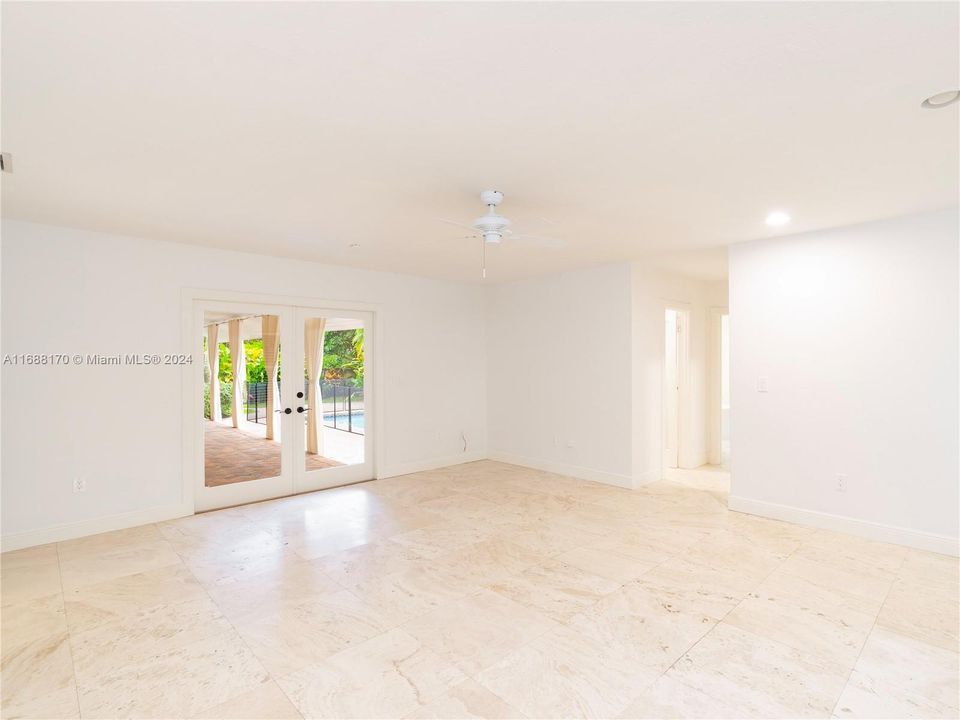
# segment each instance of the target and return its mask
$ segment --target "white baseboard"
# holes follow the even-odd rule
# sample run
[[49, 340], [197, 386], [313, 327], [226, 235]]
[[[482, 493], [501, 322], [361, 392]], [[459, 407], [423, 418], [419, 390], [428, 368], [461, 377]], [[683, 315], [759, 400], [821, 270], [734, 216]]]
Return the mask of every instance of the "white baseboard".
[[644, 472], [636, 473], [634, 477], [634, 488], [662, 480], [662, 470], [658, 467]]
[[894, 526], [886, 525], [860, 519], [745, 498], [731, 495], [728, 502], [729, 508], [736, 511], [813, 527], [851, 534], [882, 542], [892, 543], [952, 556], [960, 556], [960, 542], [955, 538]]
[[389, 467], [377, 473], [377, 478], [381, 479], [410, 474], [444, 467], [487, 459], [487, 453], [482, 451], [470, 452], [432, 458], [424, 460], [397, 464]]
[[0, 548], [5, 552], [107, 532], [168, 520], [193, 514], [193, 504], [181, 504], [162, 506], [70, 523], [29, 531], [4, 535], [0, 539]]
[[[552, 461], [532, 458], [494, 451], [487, 454], [489, 459], [515, 465], [537, 469], [586, 480], [632, 489], [637, 486], [633, 478], [628, 475], [622, 475], [594, 469]], [[652, 479], [645, 482], [653, 482]]]

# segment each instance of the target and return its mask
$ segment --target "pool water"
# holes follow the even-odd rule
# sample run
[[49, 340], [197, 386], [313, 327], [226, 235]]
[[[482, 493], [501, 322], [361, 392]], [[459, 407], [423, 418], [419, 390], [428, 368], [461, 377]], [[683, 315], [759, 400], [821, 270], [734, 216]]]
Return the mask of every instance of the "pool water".
[[[364, 421], [364, 411], [356, 411], [352, 413], [352, 426], [353, 430], [364, 430], [365, 426]], [[338, 413], [336, 419], [337, 429], [347, 430], [349, 420], [347, 413]], [[329, 427], [333, 427], [334, 421], [334, 414], [324, 414], [324, 424]]]

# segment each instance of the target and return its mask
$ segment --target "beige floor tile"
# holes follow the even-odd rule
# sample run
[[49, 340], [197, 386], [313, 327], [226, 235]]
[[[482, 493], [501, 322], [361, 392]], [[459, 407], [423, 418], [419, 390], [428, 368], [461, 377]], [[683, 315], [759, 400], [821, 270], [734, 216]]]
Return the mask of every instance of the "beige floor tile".
[[9, 565], [5, 565], [0, 576], [0, 589], [3, 605], [18, 603], [62, 592], [62, 587], [58, 560], [49, 558], [49, 551], [42, 554], [45, 559], [32, 562], [21, 558], [12, 561]]
[[166, 541], [160, 541], [155, 543], [136, 545], [126, 549], [114, 550], [107, 552], [92, 552], [74, 553], [70, 559], [61, 559], [60, 566], [64, 592], [68, 595], [78, 588], [91, 585], [125, 576], [137, 574], [181, 564], [181, 559]]
[[405, 624], [403, 629], [469, 675], [473, 675], [498, 661], [519, 647], [558, 626], [555, 622], [531, 609], [490, 591], [484, 591], [452, 602], [430, 613]]
[[223, 703], [194, 715], [192, 720], [301, 720], [302, 716], [274, 681], [270, 680], [253, 689]]
[[103, 533], [58, 543], [57, 548], [61, 562], [68, 561], [87, 556], [104, 554], [128, 550], [138, 547], [161, 544], [164, 539], [156, 525], [150, 524], [121, 530]]
[[429, 560], [414, 548], [388, 539], [363, 545], [323, 557], [315, 561], [334, 581], [345, 587], [350, 587], [364, 581], [393, 573], [421, 568], [429, 564]]
[[718, 471], [676, 472], [672, 480], [626, 490], [500, 463], [483, 461], [174, 520], [1, 555], [2, 582], [3, 717], [77, 717], [77, 667], [82, 705], [88, 717], [336, 717], [765, 717], [955, 716], [960, 565], [956, 559], [728, 511]]
[[659, 597], [638, 583], [632, 583], [603, 598], [570, 620], [567, 624], [584, 635], [598, 641], [604, 646], [607, 657], [613, 657], [650, 683], [669, 668], [677, 659], [715, 626], [718, 620], [703, 614], [683, 611], [661, 601]]
[[699, 528], [677, 527], [661, 517], [656, 520], [614, 535], [598, 539], [589, 546], [599, 549], [613, 551], [644, 562], [658, 564], [672, 557], [683, 554], [705, 537], [706, 532]]
[[230, 634], [200, 641], [145, 660], [127, 665], [87, 683], [80, 681], [79, 692], [81, 711], [84, 718], [188, 718], [204, 709], [216, 706], [267, 681], [268, 676], [259, 662], [237, 635]]
[[557, 519], [541, 519], [514, 526], [509, 526], [502, 531], [499, 536], [534, 553], [547, 557], [554, 557], [570, 550], [600, 542], [603, 536], [599, 534], [570, 526]]
[[656, 564], [635, 559], [612, 550], [603, 550], [595, 548], [578, 548], [557, 556], [557, 560], [577, 568], [622, 584], [636, 580], [654, 568]]
[[471, 679], [466, 679], [406, 717], [412, 720], [511, 720], [524, 718], [523, 714], [511, 707], [504, 701]]
[[862, 612], [877, 614], [893, 582], [893, 577], [888, 574], [878, 575], [872, 572], [858, 572], [849, 567], [841, 569], [830, 563], [817, 562], [795, 554], [786, 560], [771, 577], [790, 576], [809, 582], [821, 592], [827, 592], [836, 597], [838, 602]]
[[569, 627], [563, 626], [538, 638], [477, 675], [475, 680], [530, 718], [601, 718], [615, 716], [653, 679], [641, 673], [620, 655], [612, 652], [602, 640]]
[[207, 596], [203, 588], [186, 568], [181, 564], [141, 573], [78, 588], [64, 596], [68, 623], [71, 632], [77, 632], [147, 610], [189, 599]]
[[420, 569], [395, 573], [360, 583], [350, 588], [352, 592], [379, 612], [390, 626], [395, 626], [427, 613], [451, 601], [480, 591], [480, 586], [442, 567], [433, 566]]
[[321, 595], [339, 591], [343, 588], [327, 575], [316, 561], [298, 561], [284, 562], [263, 572], [206, 587], [206, 591], [227, 618], [236, 624], [248, 622], [255, 618], [275, 612], [286, 606], [302, 602]]
[[667, 676], [695, 688], [729, 706], [742, 709], [745, 717], [782, 718], [820, 718], [829, 716], [847, 678], [849, 668], [811, 656], [781, 644], [721, 623], [691, 649], [668, 671]]
[[877, 626], [932, 645], [956, 652], [960, 643], [960, 607], [954, 594], [928, 585], [910, 584], [903, 580], [897, 580], [893, 584], [881, 610], [877, 622]]
[[207, 639], [233, 632], [232, 626], [212, 601], [204, 596], [197, 596], [190, 599], [154, 607], [83, 631], [71, 633], [71, 641], [75, 671], [80, 682], [87, 685], [94, 683], [96, 679], [116, 671], [125, 666]]
[[0, 554], [0, 572], [5, 572], [6, 570], [58, 562], [58, 552], [56, 543], [43, 545], [7, 552]]
[[3, 720], [33, 720], [42, 719], [71, 720], [80, 717], [77, 693], [75, 683], [71, 682], [69, 686], [51, 691], [47, 691], [39, 697], [23, 697], [15, 693], [4, 693], [0, 715]]
[[467, 678], [440, 656], [400, 629], [396, 629], [336, 654], [324, 661], [278, 679], [279, 684], [304, 716], [310, 718], [395, 718], [410, 714], [442, 695], [451, 687]]
[[902, 566], [907, 553], [906, 547], [873, 541], [848, 534], [824, 530], [819, 530], [805, 539], [797, 555], [861, 573], [867, 572], [882, 576], [896, 573]]
[[759, 581], [730, 570], [715, 569], [678, 556], [667, 560], [639, 578], [637, 584], [655, 596], [665, 608], [721, 619], [759, 585]]
[[412, 551], [425, 558], [436, 558], [450, 552], [488, 539], [497, 533], [497, 527], [487, 523], [456, 519], [427, 526], [419, 529], [393, 536], [392, 541], [408, 547]]
[[957, 597], [960, 592], [960, 558], [947, 556], [918, 550], [908, 549], [903, 564], [897, 572], [897, 577], [909, 584], [917, 584], [939, 589], [945, 594]]
[[688, 559], [703, 565], [719, 570], [731, 571], [753, 579], [763, 579], [781, 565], [800, 544], [792, 540], [787, 548], [782, 545], [772, 546], [755, 541], [735, 531], [723, 530], [703, 537], [700, 541], [686, 549], [684, 556]]
[[547, 560], [545, 556], [512, 541], [508, 535], [495, 537], [453, 551], [432, 561], [435, 566], [446, 569], [466, 582], [473, 582], [479, 585], [487, 585], [505, 580]]
[[666, 718], [680, 718], [726, 720], [739, 720], [752, 717], [745, 708], [728, 704], [719, 699], [707, 695], [697, 688], [690, 687], [668, 676], [664, 675], [640, 693], [618, 717], [622, 720], [662, 720]]
[[785, 644], [797, 650], [838, 662], [852, 668], [876, 619], [875, 612], [867, 613], [850, 607], [847, 596], [789, 575], [768, 578], [756, 591], [751, 593], [724, 619], [725, 623]]
[[48, 635], [35, 637], [24, 641], [20, 631], [22, 641], [4, 651], [0, 673], [0, 684], [5, 717], [36, 711], [47, 706], [58, 708], [62, 706], [69, 711], [68, 695], [72, 692], [76, 698], [75, 684], [69, 638], [67, 632], [58, 632]]
[[494, 591], [514, 601], [531, 608], [557, 621], [565, 621], [606, 595], [618, 590], [621, 583], [598, 576], [562, 562], [554, 560], [543, 564], [534, 566], [516, 576], [489, 586]]
[[0, 610], [0, 645], [4, 657], [23, 645], [42, 637], [67, 632], [67, 625], [63, 597], [59, 593], [14, 604], [3, 606]]
[[285, 675], [322, 660], [350, 646], [386, 631], [389, 627], [383, 616], [346, 589], [318, 597], [299, 604], [285, 606], [273, 613], [236, 626], [240, 635], [269, 672], [274, 676]]
[[870, 636], [834, 711], [838, 718], [955, 718], [960, 714], [958, 707], [960, 670], [957, 653], [925, 644], [878, 628]]

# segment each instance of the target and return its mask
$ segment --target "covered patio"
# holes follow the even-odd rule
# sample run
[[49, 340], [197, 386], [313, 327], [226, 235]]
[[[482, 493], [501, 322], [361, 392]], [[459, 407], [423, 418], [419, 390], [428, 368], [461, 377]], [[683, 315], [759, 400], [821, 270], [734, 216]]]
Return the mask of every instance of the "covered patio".
[[[281, 358], [279, 318], [271, 315], [241, 316], [226, 313], [206, 312], [205, 317], [208, 402], [204, 427], [204, 453], [205, 485], [210, 487], [281, 475], [282, 450], [279, 389]], [[357, 320], [340, 318], [308, 318], [302, 327], [305, 344], [302, 370], [295, 369], [299, 362], [282, 362], [288, 381], [303, 387], [308, 408], [303, 425], [305, 451], [302, 460], [296, 459], [308, 471], [364, 462], [363, 405], [361, 400], [355, 416], [358, 427], [344, 426], [344, 420], [334, 398], [327, 397], [322, 387], [325, 333], [329, 331], [352, 330], [362, 327]], [[259, 351], [260, 377], [248, 383], [247, 363], [248, 343], [255, 343], [254, 352]], [[225, 376], [230, 388], [221, 389], [221, 361], [233, 370]], [[362, 382], [358, 395], [362, 399]]]

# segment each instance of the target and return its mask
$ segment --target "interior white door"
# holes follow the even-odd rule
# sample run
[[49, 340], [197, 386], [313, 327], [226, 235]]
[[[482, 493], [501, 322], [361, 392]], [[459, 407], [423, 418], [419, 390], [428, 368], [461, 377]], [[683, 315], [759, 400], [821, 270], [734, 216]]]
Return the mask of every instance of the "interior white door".
[[[196, 301], [197, 342], [203, 345], [205, 362], [197, 366], [196, 391], [204, 395], [204, 411], [198, 414], [202, 442], [198, 443], [197, 473], [199, 480], [195, 495], [195, 509], [200, 511], [249, 503], [292, 494], [294, 490], [293, 438], [300, 422], [294, 412], [294, 385], [282, 382], [282, 378], [293, 369], [288, 359], [295, 361], [295, 312], [290, 306], [216, 301]], [[269, 372], [265, 382], [248, 381], [245, 362], [248, 355], [256, 361], [255, 372]], [[219, 411], [213, 397], [223, 392]], [[210, 381], [212, 375], [222, 379], [220, 383]], [[211, 353], [212, 339], [219, 347]], [[230, 382], [231, 375], [239, 382]]]
[[[295, 492], [305, 492], [372, 479], [374, 475], [373, 448], [375, 429], [371, 420], [374, 410], [374, 360], [376, 352], [372, 312], [300, 307], [295, 309], [295, 354], [287, 377], [297, 386], [290, 389], [294, 394], [295, 424], [291, 437]], [[348, 369], [332, 360], [345, 349], [352, 359]]]

